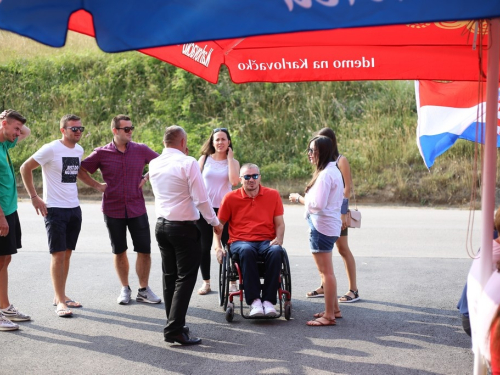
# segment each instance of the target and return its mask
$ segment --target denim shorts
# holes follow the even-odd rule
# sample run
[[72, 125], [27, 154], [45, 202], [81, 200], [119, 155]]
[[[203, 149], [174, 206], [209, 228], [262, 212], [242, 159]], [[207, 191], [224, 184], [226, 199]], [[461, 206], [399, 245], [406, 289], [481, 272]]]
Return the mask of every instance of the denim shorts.
[[310, 227], [310, 236], [309, 240], [311, 253], [325, 253], [332, 252], [334, 245], [338, 238], [338, 236], [328, 236], [321, 233], [316, 230], [310, 218], [308, 216], [307, 220]]

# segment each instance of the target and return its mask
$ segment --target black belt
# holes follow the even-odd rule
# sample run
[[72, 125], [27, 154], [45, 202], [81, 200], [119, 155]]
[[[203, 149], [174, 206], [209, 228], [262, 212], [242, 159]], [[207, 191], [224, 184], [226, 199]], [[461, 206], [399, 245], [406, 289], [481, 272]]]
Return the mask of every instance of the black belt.
[[196, 223], [196, 221], [171, 221], [160, 217], [157, 220], [158, 223], [168, 225], [195, 225]]

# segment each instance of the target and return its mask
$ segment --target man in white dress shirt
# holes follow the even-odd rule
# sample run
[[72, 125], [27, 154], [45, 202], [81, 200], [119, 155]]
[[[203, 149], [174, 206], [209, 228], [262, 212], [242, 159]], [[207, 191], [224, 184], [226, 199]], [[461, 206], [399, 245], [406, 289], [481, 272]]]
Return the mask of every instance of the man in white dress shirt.
[[195, 223], [199, 218], [201, 213], [206, 221], [213, 226], [216, 234], [221, 234], [223, 227], [220, 223], [213, 209], [204, 185], [200, 170], [196, 159], [187, 155], [187, 134], [181, 127], [174, 125], [166, 128], [163, 142], [165, 147], [161, 155], [150, 162], [149, 175], [155, 199], [156, 214], [158, 218], [155, 231], [162, 258], [163, 282], [163, 289], [167, 322], [164, 332], [165, 341], [179, 343], [183, 345], [193, 345], [201, 343], [201, 338], [190, 338], [188, 329], [185, 325], [185, 319], [192, 293], [196, 282], [201, 253], [200, 233]]

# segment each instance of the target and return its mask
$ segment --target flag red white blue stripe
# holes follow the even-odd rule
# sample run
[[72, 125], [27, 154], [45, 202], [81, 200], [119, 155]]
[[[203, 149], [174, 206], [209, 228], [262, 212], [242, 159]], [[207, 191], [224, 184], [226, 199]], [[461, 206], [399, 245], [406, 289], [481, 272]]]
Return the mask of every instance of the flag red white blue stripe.
[[[445, 83], [421, 80], [415, 82], [416, 97], [418, 118], [417, 135], [417, 143], [421, 154], [428, 169], [433, 165], [436, 158], [450, 148], [458, 139], [462, 139], [484, 143], [486, 107], [486, 85], [481, 85], [477, 82], [453, 82]], [[500, 147], [500, 138], [497, 134], [497, 147]]]

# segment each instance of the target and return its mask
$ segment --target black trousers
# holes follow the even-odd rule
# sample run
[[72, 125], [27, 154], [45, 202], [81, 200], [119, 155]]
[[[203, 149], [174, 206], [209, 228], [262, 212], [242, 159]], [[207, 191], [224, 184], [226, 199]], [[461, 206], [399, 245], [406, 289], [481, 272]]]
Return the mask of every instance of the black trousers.
[[[213, 226], [211, 225], [200, 215], [200, 219], [196, 223], [197, 226], [201, 233], [201, 247], [202, 251], [200, 269], [202, 276], [203, 280], [210, 280], [211, 278], [210, 272], [211, 262], [211, 252], [214, 234], [213, 230]], [[228, 223], [225, 223], [221, 239], [222, 245], [224, 247], [226, 246], [229, 238], [228, 229]], [[217, 214], [219, 209], [218, 208], [214, 208], [215, 213]]]
[[161, 218], [157, 221], [155, 232], [162, 258], [163, 284], [163, 294], [167, 319], [166, 325], [164, 329], [164, 334], [171, 334], [175, 335], [181, 333], [182, 329], [185, 324], [185, 320], [190, 300], [196, 281], [201, 256], [200, 237], [200, 233], [194, 222], [169, 222]]

